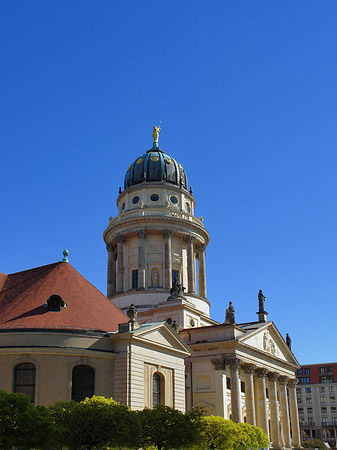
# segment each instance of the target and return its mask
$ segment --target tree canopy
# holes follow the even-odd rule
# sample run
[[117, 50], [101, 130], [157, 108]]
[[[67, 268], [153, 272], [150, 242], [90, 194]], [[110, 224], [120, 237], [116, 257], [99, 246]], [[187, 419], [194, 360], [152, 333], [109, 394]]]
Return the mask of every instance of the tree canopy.
[[112, 399], [96, 396], [78, 402], [73, 401], [67, 402], [57, 402], [49, 409], [57, 425], [61, 426], [63, 430], [62, 437], [62, 444], [72, 449], [92, 449], [96, 447], [102, 447], [107, 445], [111, 447], [136, 447], [140, 434], [140, 423], [136, 412], [132, 411], [126, 406], [117, 402]]
[[327, 450], [327, 448], [323, 441], [319, 439], [309, 439], [301, 442], [301, 444], [303, 448], [316, 448], [320, 450]]
[[34, 448], [38, 449], [51, 448], [59, 437], [59, 429], [55, 424], [53, 419], [50, 415], [48, 409], [42, 406], [33, 407], [28, 396], [16, 393], [8, 393], [4, 391], [0, 391], [0, 448], [4, 450], [11, 449], [15, 447], [22, 449], [22, 450]]
[[216, 416], [204, 416], [201, 421], [201, 433], [199, 441], [195, 448], [198, 450], [207, 450], [211, 449], [218, 450], [244, 450], [248, 449], [253, 450], [260, 448], [268, 447], [269, 443], [266, 435], [260, 428], [243, 423], [237, 424], [229, 420]]
[[145, 409], [138, 412], [141, 424], [142, 432], [141, 440], [140, 444], [145, 447], [154, 446], [160, 450], [181, 449], [188, 449], [197, 443], [200, 434], [201, 416], [202, 414], [200, 410], [194, 410], [185, 414], [180, 411], [174, 409], [167, 406], [158, 405], [153, 409]]

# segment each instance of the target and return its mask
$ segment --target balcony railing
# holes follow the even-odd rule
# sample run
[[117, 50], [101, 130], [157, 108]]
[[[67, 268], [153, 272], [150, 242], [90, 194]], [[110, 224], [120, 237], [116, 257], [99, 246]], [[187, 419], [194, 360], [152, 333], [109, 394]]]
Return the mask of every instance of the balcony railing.
[[187, 221], [194, 223], [203, 228], [204, 228], [204, 224], [203, 224], [202, 220], [198, 219], [191, 214], [182, 211], [170, 209], [165, 209], [145, 208], [143, 209], [139, 209], [125, 212], [121, 214], [110, 220], [109, 225], [110, 225], [127, 220], [134, 218], [141, 217], [151, 217], [149, 216], [158, 217], [168, 217], [181, 219]]

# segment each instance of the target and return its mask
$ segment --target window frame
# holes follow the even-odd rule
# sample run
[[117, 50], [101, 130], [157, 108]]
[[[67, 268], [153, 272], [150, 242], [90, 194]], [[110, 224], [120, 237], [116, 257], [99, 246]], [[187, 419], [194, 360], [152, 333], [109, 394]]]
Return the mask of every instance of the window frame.
[[[37, 368], [35, 364], [31, 361], [24, 361], [18, 363], [14, 365], [13, 384], [13, 393], [21, 393], [27, 395], [30, 399], [30, 403], [35, 404], [36, 392]], [[29, 371], [33, 373], [34, 383], [18, 383], [17, 379], [20, 372], [23, 377], [25, 370], [26, 372], [25, 376]], [[27, 387], [33, 388], [29, 394]], [[26, 376], [26, 379], [22, 381], [28, 381]], [[26, 366], [31, 366], [29, 368]]]
[[[95, 368], [87, 364], [80, 364], [75, 365], [72, 369], [71, 374], [71, 400], [80, 401], [84, 400], [87, 397], [92, 397], [95, 393], [96, 372]], [[74, 372], [76, 372], [79, 367], [86, 368], [88, 373], [90, 372], [92, 379], [90, 385], [84, 386], [80, 383], [84, 384], [83, 379], [79, 382], [79, 380], [74, 379]], [[80, 391], [81, 395], [78, 395]], [[75, 373], [76, 377], [78, 375]]]

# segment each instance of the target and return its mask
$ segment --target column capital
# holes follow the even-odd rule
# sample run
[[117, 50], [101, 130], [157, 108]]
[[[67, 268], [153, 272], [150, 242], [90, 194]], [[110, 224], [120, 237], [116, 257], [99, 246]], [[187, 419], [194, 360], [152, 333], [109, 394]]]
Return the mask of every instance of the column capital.
[[145, 230], [140, 230], [136, 231], [136, 232], [138, 239], [145, 239], [147, 235], [147, 234]]
[[225, 360], [228, 365], [229, 365], [231, 370], [238, 370], [242, 361], [243, 360], [241, 360], [237, 358], [229, 358], [225, 359]]
[[273, 381], [275, 382], [277, 381], [279, 377], [279, 373], [275, 372], [268, 372], [267, 376], [269, 380], [269, 381]]
[[106, 243], [106, 248], [108, 252], [112, 252], [116, 251], [116, 246], [110, 243], [108, 243], [107, 245]]
[[126, 236], [119, 234], [117, 234], [114, 239], [118, 242], [116, 243], [123, 243], [127, 240]]
[[294, 388], [298, 383], [298, 379], [296, 378], [292, 378], [294, 379], [289, 379], [288, 382], [288, 386], [292, 388]]
[[195, 242], [196, 237], [192, 235], [188, 235], [184, 237], [184, 241], [187, 243], [193, 244], [194, 240]]
[[259, 367], [260, 368], [257, 368], [255, 372], [257, 377], [260, 378], [265, 378], [268, 372], [268, 369], [267, 368], [263, 368]]
[[241, 367], [246, 374], [250, 374], [255, 372], [257, 366], [255, 364], [249, 363], [243, 363], [242, 362]]
[[280, 376], [279, 376], [278, 380], [280, 385], [287, 385], [289, 378], [290, 377], [282, 375]]
[[170, 230], [167, 229], [163, 231], [163, 237], [166, 239], [172, 236], [173, 232], [174, 231]]
[[197, 250], [201, 252], [205, 252], [207, 246], [205, 245], [207, 244], [198, 244], [196, 247]]
[[214, 359], [211, 361], [213, 366], [215, 370], [223, 370], [223, 372], [226, 368], [226, 363], [224, 359], [225, 358], [217, 358], [219, 359]]

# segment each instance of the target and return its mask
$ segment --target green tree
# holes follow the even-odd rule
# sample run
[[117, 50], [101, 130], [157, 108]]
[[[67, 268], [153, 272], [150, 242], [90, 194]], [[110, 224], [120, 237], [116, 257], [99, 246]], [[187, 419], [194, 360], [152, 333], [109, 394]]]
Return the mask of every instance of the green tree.
[[243, 423], [237, 424], [218, 416], [207, 416], [202, 418], [202, 429], [199, 442], [196, 447], [199, 450], [207, 450], [211, 449], [218, 450], [244, 450], [248, 449], [253, 450], [260, 448], [268, 447], [269, 443], [266, 435], [260, 428]]
[[56, 424], [63, 428], [61, 443], [66, 446], [72, 449], [92, 449], [105, 446], [114, 447], [135, 447], [138, 441], [140, 433], [140, 423], [137, 414], [124, 405], [107, 398], [96, 396], [78, 402], [73, 401], [67, 402], [56, 402], [50, 409], [51, 413], [55, 420]]
[[145, 409], [137, 412], [140, 419], [142, 431], [141, 441], [139, 442], [139, 446], [148, 447], [156, 446], [159, 450], [181, 449], [185, 449], [193, 447], [199, 439], [200, 434], [201, 416], [202, 414], [200, 410], [194, 410], [185, 414], [179, 411], [169, 407], [161, 405], [157, 405], [154, 409]]
[[39, 449], [52, 448], [59, 437], [59, 429], [55, 424], [47, 408], [40, 406], [35, 407], [31, 404], [28, 396], [22, 394], [12, 393], [8, 393], [4, 391], [0, 391], [0, 448], [6, 450], [15, 447], [22, 449], [22, 450], [34, 448]]
[[320, 450], [327, 450], [327, 448], [323, 441], [319, 439], [310, 439], [308, 440], [302, 441], [301, 445], [302, 445], [303, 448], [317, 448]]

